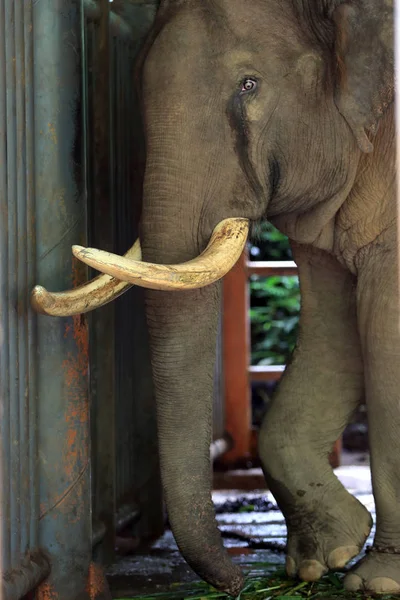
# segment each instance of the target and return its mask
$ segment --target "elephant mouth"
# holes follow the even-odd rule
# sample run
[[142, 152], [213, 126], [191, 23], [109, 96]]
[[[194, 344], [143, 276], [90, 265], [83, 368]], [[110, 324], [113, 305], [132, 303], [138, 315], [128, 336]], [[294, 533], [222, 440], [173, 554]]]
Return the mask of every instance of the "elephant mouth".
[[232, 218], [221, 221], [215, 228], [206, 249], [196, 258], [184, 263], [172, 265], [161, 265], [141, 261], [140, 241], [138, 239], [123, 257], [97, 249], [73, 246], [73, 253], [76, 258], [99, 271], [103, 274], [77, 288], [62, 292], [50, 292], [41, 286], [37, 286], [33, 289], [31, 297], [32, 306], [37, 312], [51, 316], [70, 316], [88, 312], [101, 307], [119, 297], [133, 285], [156, 290], [173, 291], [192, 290], [208, 286], [225, 276], [237, 262], [245, 246], [249, 231], [249, 220], [242, 218]]

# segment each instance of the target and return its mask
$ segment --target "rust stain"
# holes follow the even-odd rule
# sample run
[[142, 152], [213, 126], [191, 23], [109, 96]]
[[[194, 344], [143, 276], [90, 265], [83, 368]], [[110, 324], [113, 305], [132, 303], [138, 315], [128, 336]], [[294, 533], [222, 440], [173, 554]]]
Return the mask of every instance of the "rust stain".
[[50, 136], [51, 139], [54, 145], [57, 145], [57, 137], [55, 125], [50, 122], [48, 124], [48, 129]]
[[47, 582], [43, 582], [45, 583], [40, 584], [37, 590], [36, 595], [37, 600], [58, 600], [59, 597], [53, 586], [49, 583]]
[[[63, 459], [64, 471], [67, 478], [77, 484], [82, 466], [87, 465], [89, 458], [89, 411], [87, 383], [89, 358], [88, 337], [88, 329], [85, 315], [75, 315], [65, 324], [64, 338], [74, 340], [75, 350], [69, 353], [63, 362], [62, 366], [67, 394], [67, 405], [65, 416], [67, 428], [65, 437]], [[78, 287], [82, 282], [81, 266], [77, 260], [73, 258], [72, 277], [73, 288]], [[68, 512], [72, 522], [76, 522], [81, 517], [78, 505], [75, 511]]]
[[[62, 464], [64, 488], [56, 497], [52, 499], [49, 505], [45, 502], [40, 505], [40, 519], [52, 513], [54, 519], [61, 511], [67, 515], [71, 524], [79, 522], [84, 516], [85, 504], [82, 494], [86, 494], [86, 485], [82, 485], [82, 478], [86, 475], [90, 461], [89, 452], [89, 409], [88, 386], [88, 366], [89, 362], [88, 331], [86, 320], [83, 314], [71, 318], [66, 322], [64, 330], [64, 338], [70, 349], [62, 363], [65, 400], [64, 420], [65, 426], [62, 443]], [[86, 267], [73, 258], [72, 276], [73, 288], [77, 287], [85, 280]], [[74, 492], [73, 499], [65, 501]]]
[[107, 581], [105, 577], [104, 572], [101, 566], [93, 562], [89, 565], [89, 571], [87, 584], [86, 591], [90, 599], [90, 600], [94, 600], [100, 597], [104, 598], [111, 597]]
[[67, 439], [66, 437], [67, 444], [70, 449], [72, 448], [76, 441], [77, 436], [77, 432], [73, 430], [69, 430], [67, 433]]

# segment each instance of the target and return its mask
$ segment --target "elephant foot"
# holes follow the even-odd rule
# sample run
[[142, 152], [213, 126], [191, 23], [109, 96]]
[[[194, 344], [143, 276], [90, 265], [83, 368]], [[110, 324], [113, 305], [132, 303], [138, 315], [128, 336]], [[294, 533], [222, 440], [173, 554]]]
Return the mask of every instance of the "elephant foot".
[[344, 587], [349, 591], [363, 591], [375, 594], [400, 594], [400, 554], [391, 554], [372, 551], [357, 564], [346, 576], [344, 580]]
[[292, 577], [298, 576], [302, 581], [315, 581], [319, 579], [330, 569], [339, 569], [344, 567], [349, 561], [360, 553], [372, 527], [372, 519], [367, 509], [343, 488], [333, 495], [322, 495], [318, 501], [314, 498], [311, 505], [299, 505], [286, 512], [286, 518], [288, 529], [287, 556], [286, 564], [287, 574]]

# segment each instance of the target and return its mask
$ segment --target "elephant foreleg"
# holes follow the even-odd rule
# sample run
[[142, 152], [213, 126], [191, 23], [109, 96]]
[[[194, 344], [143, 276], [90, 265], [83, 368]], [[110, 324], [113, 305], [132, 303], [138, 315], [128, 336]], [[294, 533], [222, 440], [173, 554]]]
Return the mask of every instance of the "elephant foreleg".
[[330, 568], [340, 568], [359, 553], [369, 533], [372, 522], [368, 511], [351, 495], [346, 491], [334, 474], [329, 464], [328, 456], [363, 395], [363, 370], [356, 316], [356, 289], [354, 277], [338, 263], [336, 259], [322, 251], [308, 246], [292, 244], [293, 253], [299, 269], [301, 296], [300, 328], [297, 346], [262, 426], [259, 444], [260, 454], [266, 479], [285, 517], [288, 530], [287, 559], [287, 572], [292, 576], [297, 574], [304, 580], [316, 580]]
[[400, 373], [399, 290], [396, 227], [387, 230], [374, 244], [360, 252], [358, 261], [359, 275], [357, 295], [360, 335], [365, 367], [365, 379], [371, 455], [371, 469], [377, 519], [373, 551], [345, 578], [345, 587], [351, 590], [363, 589], [379, 593], [400, 593], [400, 429]]

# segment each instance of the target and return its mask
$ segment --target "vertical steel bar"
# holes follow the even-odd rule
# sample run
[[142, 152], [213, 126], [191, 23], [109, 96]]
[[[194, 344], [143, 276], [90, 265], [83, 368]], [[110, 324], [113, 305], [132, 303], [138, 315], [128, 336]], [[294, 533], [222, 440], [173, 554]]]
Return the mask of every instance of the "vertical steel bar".
[[[40, 486], [40, 520], [39, 543], [51, 556], [52, 568], [50, 576], [36, 594], [39, 599], [82, 600], [88, 596], [87, 589], [91, 551], [88, 377], [88, 340], [86, 320], [81, 316], [64, 319], [38, 316], [38, 396], [38, 413], [40, 460], [39, 468]], [[86, 270], [71, 258], [71, 244], [86, 243], [86, 200], [81, 165], [83, 159], [81, 151], [81, 89], [82, 85], [81, 44], [81, 2], [74, 0], [33, 2], [34, 47], [34, 98], [37, 276], [39, 282], [54, 289], [65, 289], [79, 284], [87, 277]]]
[[[120, 154], [121, 170], [120, 174], [121, 188], [118, 197], [124, 198], [123, 207], [124, 215], [121, 239], [123, 246], [123, 251], [130, 246], [130, 241], [135, 238], [135, 220], [133, 202], [131, 162], [133, 153], [135, 152], [134, 141], [136, 137], [134, 129], [134, 118], [140, 119], [139, 115], [132, 116], [140, 110], [137, 104], [134, 112], [131, 108], [134, 104], [134, 81], [125, 74], [132, 72], [134, 65], [133, 41], [128, 43], [124, 40], [120, 40], [118, 44], [119, 54], [118, 68], [119, 72], [118, 88], [120, 92], [121, 111], [119, 116], [120, 124]], [[125, 409], [128, 413], [131, 424], [129, 430], [128, 446], [125, 452], [126, 471], [124, 484], [126, 493], [134, 494], [133, 483], [137, 481], [138, 460], [132, 458], [141, 451], [139, 441], [141, 424], [137, 412], [137, 407], [142, 405], [143, 399], [137, 392], [129, 357], [137, 352], [134, 339], [139, 337], [135, 329], [135, 313], [130, 309], [133, 293], [130, 297], [123, 298], [124, 314], [121, 314], [122, 319], [126, 318], [129, 327], [124, 331], [124, 342], [125, 350], [124, 354], [125, 370], [124, 377], [129, 380], [128, 397], [132, 399], [125, 405]], [[123, 125], [129, 122], [129, 128]], [[121, 393], [126, 396], [122, 387]], [[146, 315], [142, 314], [143, 321]]]
[[0, 470], [1, 484], [0, 489], [1, 541], [1, 563], [4, 570], [10, 569], [11, 565], [10, 538], [10, 475], [9, 471], [10, 437], [9, 386], [9, 357], [8, 348], [9, 326], [8, 269], [8, 220], [7, 189], [7, 91], [6, 54], [6, 37], [7, 28], [6, 24], [5, 5], [3, 0], [0, 4], [0, 267], [1, 271], [0, 284]]
[[[118, 502], [135, 497], [141, 506], [141, 519], [134, 529], [139, 536], [157, 535], [163, 528], [161, 496], [159, 481], [155, 409], [145, 321], [143, 291], [134, 287], [127, 294], [117, 300], [116, 323], [118, 356], [117, 405], [117, 430], [125, 429], [124, 444], [118, 444], [117, 464], [118, 480]], [[115, 140], [116, 164], [116, 196], [119, 200], [115, 207], [119, 226], [117, 240], [117, 252], [125, 252], [137, 234], [138, 222], [141, 210], [141, 199], [144, 165], [144, 143], [139, 101], [135, 94], [134, 80], [130, 75], [133, 71], [134, 61], [142, 41], [153, 21], [157, 7], [157, 2], [118, 4], [118, 11], [132, 32], [131, 39], [119, 37], [116, 41], [118, 78], [115, 83], [115, 92], [118, 104], [115, 116], [118, 126], [115, 130], [119, 138]], [[150, 503], [146, 500], [150, 497], [154, 500]]]
[[[120, 240], [121, 221], [115, 201], [120, 205], [124, 201], [120, 194], [121, 177], [120, 170], [120, 145], [119, 116], [121, 108], [117, 95], [118, 75], [118, 42], [116, 38], [110, 37], [110, 69], [109, 78], [111, 123], [110, 124], [110, 142], [112, 150], [114, 171], [110, 182], [113, 191], [112, 198], [112, 209], [115, 216], [115, 249], [119, 252], [118, 244]], [[121, 322], [121, 302], [116, 302], [115, 307], [115, 327], [114, 350], [115, 372], [115, 394], [118, 399], [115, 408], [115, 427], [118, 434], [115, 439], [115, 509], [118, 513], [119, 503], [119, 495], [122, 484], [125, 465], [124, 456], [120, 451], [121, 446], [126, 449], [128, 426], [121, 428], [121, 424], [118, 418], [120, 411], [120, 402], [125, 407], [124, 396], [120, 396], [119, 391], [121, 372], [123, 368], [119, 335], [119, 330]], [[130, 423], [129, 416], [126, 412], [126, 423]]]
[[[400, 6], [398, 2], [394, 2], [395, 34], [395, 105], [396, 141], [396, 157], [397, 179], [397, 214], [398, 236], [398, 254], [399, 276], [399, 304], [400, 302], [400, 78]], [[400, 320], [398, 326], [400, 330]]]
[[81, 138], [81, 156], [82, 182], [82, 190], [85, 200], [85, 211], [87, 215], [88, 189], [88, 151], [89, 147], [88, 134], [88, 52], [87, 25], [85, 15], [85, 0], [81, 0], [80, 5], [80, 12], [81, 34], [80, 38], [81, 52]]
[[[36, 270], [35, 263], [36, 253], [35, 206], [34, 149], [34, 125], [33, 92], [34, 87], [33, 72], [33, 24], [32, 1], [24, 1], [23, 6], [24, 37], [25, 41], [24, 54], [25, 73], [24, 71], [26, 151], [25, 167], [26, 171], [26, 201], [27, 219], [26, 226], [27, 248], [27, 288], [29, 291], [36, 282]], [[28, 462], [29, 478], [29, 489], [28, 500], [30, 529], [29, 533], [30, 547], [35, 549], [38, 545], [38, 529], [39, 507], [37, 453], [37, 370], [36, 366], [37, 356], [37, 335], [36, 316], [29, 305], [27, 311], [27, 342], [28, 364], [29, 392], [28, 420], [29, 428], [28, 436], [29, 450]]]
[[[115, 352], [116, 378], [116, 393], [118, 400], [116, 407], [116, 427], [119, 434], [116, 439], [116, 506], [117, 512], [121, 505], [120, 498], [129, 491], [126, 484], [128, 476], [128, 464], [131, 458], [130, 445], [134, 423], [132, 419], [132, 409], [131, 390], [126, 375], [125, 339], [130, 329], [129, 318], [125, 308], [127, 299], [122, 297], [116, 305], [116, 313], [115, 317], [116, 327]], [[124, 121], [124, 106], [122, 101], [120, 69], [121, 57], [121, 44], [118, 38], [112, 38], [113, 53], [112, 70], [110, 82], [113, 122], [112, 126], [114, 163], [115, 172], [114, 177], [114, 197], [118, 203], [113, 207], [116, 215], [116, 248], [119, 253], [124, 246], [126, 226], [129, 226], [129, 215], [123, 213], [125, 209], [126, 199], [124, 192], [124, 161], [123, 142], [124, 132], [129, 131], [129, 121]], [[123, 121], [125, 126], [123, 131], [121, 125]]]
[[[130, 241], [134, 236], [134, 225], [133, 221], [131, 196], [127, 194], [127, 187], [130, 175], [127, 169], [127, 162], [131, 156], [127, 154], [126, 138], [133, 138], [132, 119], [127, 111], [126, 98], [127, 85], [132, 89], [132, 81], [125, 76], [129, 70], [129, 66], [133, 67], [133, 63], [129, 63], [131, 44], [124, 40], [116, 39], [116, 77], [115, 90], [118, 106], [118, 115], [119, 129], [115, 147], [119, 150], [118, 163], [118, 174], [119, 188], [116, 196], [120, 202], [118, 221], [122, 223], [119, 237], [120, 243], [119, 251], [129, 247]], [[135, 439], [139, 435], [136, 429], [137, 425], [135, 417], [135, 402], [131, 370], [128, 357], [133, 351], [133, 341], [131, 337], [133, 330], [132, 316], [133, 311], [129, 310], [130, 298], [126, 297], [120, 303], [121, 307], [118, 316], [122, 337], [118, 344], [123, 351], [121, 364], [120, 397], [125, 398], [124, 407], [124, 412], [129, 415], [129, 425], [126, 429], [126, 447], [122, 449], [119, 459], [123, 466], [123, 478], [120, 493], [122, 498], [132, 493], [136, 465], [133, 459], [135, 452]], [[126, 319], [126, 328], [121, 326]]]
[[16, 119], [16, 92], [15, 19], [14, 0], [5, 0], [6, 40], [6, 69], [7, 85], [6, 89], [7, 103], [7, 160], [8, 198], [12, 200], [8, 202], [8, 252], [9, 267], [8, 274], [9, 298], [9, 374], [10, 428], [10, 508], [11, 558], [12, 566], [17, 566], [20, 558], [20, 516], [19, 429], [19, 405], [18, 340], [18, 303], [17, 270], [18, 249], [17, 244], [18, 233], [17, 226], [17, 172], [16, 165], [17, 151], [16, 142], [17, 138]]
[[[116, 442], [116, 486], [117, 510], [121, 508], [121, 502], [126, 501], [129, 491], [129, 464], [133, 455], [130, 451], [131, 440], [135, 425], [132, 416], [133, 403], [132, 398], [132, 384], [129, 376], [127, 377], [126, 355], [127, 338], [130, 338], [130, 327], [129, 316], [126, 310], [127, 297], [120, 299], [116, 307], [116, 336], [115, 345], [116, 377], [116, 393], [118, 400], [116, 408], [116, 426], [119, 433]], [[125, 246], [126, 230], [130, 226], [124, 191], [124, 149], [123, 145], [125, 132], [130, 130], [130, 119], [124, 120], [124, 112], [125, 108], [123, 103], [122, 84], [120, 73], [121, 67], [121, 56], [124, 44], [117, 38], [113, 38], [113, 49], [112, 96], [114, 121], [113, 125], [114, 141], [113, 147], [115, 158], [114, 195], [118, 200], [114, 207], [116, 218], [116, 247], [118, 253]], [[124, 130], [120, 124], [124, 122]]]
[[[96, 449], [96, 466], [94, 498], [94, 514], [106, 525], [106, 534], [100, 549], [102, 561], [108, 562], [114, 558], [115, 538], [115, 372], [114, 356], [115, 304], [111, 304], [91, 314], [90, 323], [91, 365], [91, 393], [93, 400], [94, 438], [93, 442]], [[90, 99], [90, 121], [92, 145], [91, 154], [91, 188], [89, 208], [90, 244], [108, 249], [114, 248], [114, 218], [112, 201], [111, 164], [110, 75], [109, 0], [100, 0], [101, 15], [96, 27], [90, 27], [92, 42], [90, 58], [91, 78], [89, 89]]]
[[29, 549], [29, 423], [28, 419], [29, 393], [27, 342], [28, 316], [28, 291], [27, 268], [28, 261], [27, 234], [26, 180], [25, 97], [25, 59], [24, 34], [23, 3], [15, 2], [14, 7], [15, 46], [16, 116], [16, 135], [17, 209], [17, 306], [18, 336], [17, 341], [19, 393], [18, 391], [19, 421], [18, 439], [19, 443], [19, 489], [20, 495], [19, 502], [20, 524], [20, 557]]
[[[133, 80], [125, 76], [134, 68], [134, 62], [132, 54], [132, 43], [122, 39], [118, 41], [118, 96], [121, 107], [119, 144], [121, 144], [119, 159], [121, 163], [120, 177], [121, 183], [119, 197], [124, 199], [122, 208], [123, 212], [123, 230], [121, 234], [121, 240], [124, 248], [129, 248], [130, 240], [134, 238], [134, 223], [132, 203], [132, 196], [129, 192], [129, 186], [131, 175], [128, 164], [131, 159], [131, 154], [128, 150], [128, 140], [133, 144], [134, 135], [133, 126], [133, 120], [130, 114], [128, 99], [133, 97]], [[129, 356], [134, 353], [134, 343], [131, 336], [134, 336], [133, 311], [129, 310], [131, 301], [128, 296], [124, 301], [124, 315], [120, 316], [127, 319], [128, 327], [124, 334], [125, 339], [124, 344], [125, 349], [124, 354], [125, 369], [124, 376], [129, 382], [128, 390], [130, 401], [125, 403], [125, 409], [129, 415], [131, 425], [128, 430], [128, 441], [125, 459], [126, 465], [124, 479], [125, 493], [132, 494], [137, 462], [131, 458], [135, 455], [136, 440], [139, 436], [135, 411], [135, 403], [141, 402], [139, 398], [135, 398], [134, 385], [131, 372]], [[129, 128], [123, 125], [129, 122]]]

